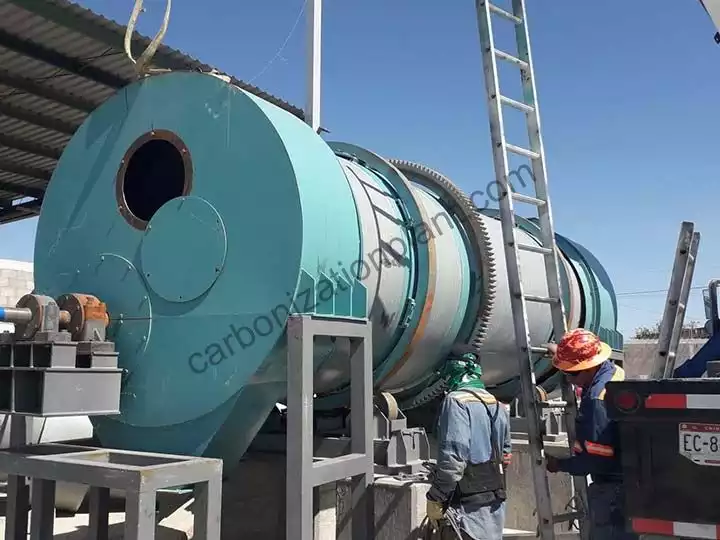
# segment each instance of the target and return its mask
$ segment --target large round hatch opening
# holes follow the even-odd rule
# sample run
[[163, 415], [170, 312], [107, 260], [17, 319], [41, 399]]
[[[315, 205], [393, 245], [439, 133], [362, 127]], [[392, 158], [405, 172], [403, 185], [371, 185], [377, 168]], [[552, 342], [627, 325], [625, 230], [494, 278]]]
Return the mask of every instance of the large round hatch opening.
[[120, 212], [133, 227], [144, 229], [155, 213], [168, 201], [188, 194], [191, 188], [192, 166], [187, 148], [178, 137], [171, 132], [156, 130], [141, 137], [129, 148], [121, 164], [116, 181], [116, 193]]

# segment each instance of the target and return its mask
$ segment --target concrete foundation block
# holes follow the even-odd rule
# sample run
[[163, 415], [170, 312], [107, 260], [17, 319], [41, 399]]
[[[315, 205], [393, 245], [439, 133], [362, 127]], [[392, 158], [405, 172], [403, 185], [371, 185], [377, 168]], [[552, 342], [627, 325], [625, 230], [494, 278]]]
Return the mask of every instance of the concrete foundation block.
[[[508, 487], [508, 500], [506, 514], [506, 528], [527, 531], [535, 531], [537, 527], [537, 520], [534, 487], [532, 480], [531, 458], [527, 441], [519, 440], [513, 440], [513, 453], [512, 462], [507, 471]], [[554, 514], [561, 514], [570, 511], [568, 507], [573, 497], [571, 478], [566, 474], [559, 473], [548, 475]], [[546, 453], [561, 457], [568, 454], [567, 444], [559, 443], [545, 443]], [[557, 533], [568, 531], [568, 523], [556, 525]]]
[[336, 540], [336, 526], [338, 515], [338, 492], [337, 487], [333, 484], [327, 484], [314, 489], [314, 506], [315, 510], [314, 523], [314, 536], [313, 540]]
[[[424, 538], [423, 522], [426, 516], [426, 494], [429, 488], [429, 484], [399, 479], [391, 477], [377, 477], [373, 488], [375, 509], [375, 540], [420, 540]], [[347, 540], [351, 538], [349, 527], [348, 513], [350, 508], [350, 491], [347, 483], [343, 482], [338, 484], [338, 507], [337, 540]]]

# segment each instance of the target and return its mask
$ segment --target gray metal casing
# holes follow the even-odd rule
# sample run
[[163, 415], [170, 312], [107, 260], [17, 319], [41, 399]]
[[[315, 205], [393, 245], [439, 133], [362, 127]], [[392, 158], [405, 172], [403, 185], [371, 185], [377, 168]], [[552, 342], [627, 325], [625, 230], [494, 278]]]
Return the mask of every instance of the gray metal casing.
[[123, 370], [117, 367], [118, 353], [114, 351], [114, 344], [105, 342], [83, 343], [70, 342], [67, 332], [49, 332], [35, 336], [42, 340], [28, 341], [15, 341], [11, 334], [3, 334], [0, 338], [0, 413], [50, 417], [54, 416], [107, 415], [120, 414], [120, 393]]

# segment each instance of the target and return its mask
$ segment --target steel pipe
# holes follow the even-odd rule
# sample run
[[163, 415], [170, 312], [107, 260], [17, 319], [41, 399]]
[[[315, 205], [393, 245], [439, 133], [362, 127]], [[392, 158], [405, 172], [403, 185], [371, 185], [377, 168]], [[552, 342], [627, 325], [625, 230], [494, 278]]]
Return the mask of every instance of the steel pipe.
[[31, 321], [33, 317], [32, 311], [26, 308], [4, 307], [0, 307], [0, 322], [4, 322], [18, 324], [23, 324]]

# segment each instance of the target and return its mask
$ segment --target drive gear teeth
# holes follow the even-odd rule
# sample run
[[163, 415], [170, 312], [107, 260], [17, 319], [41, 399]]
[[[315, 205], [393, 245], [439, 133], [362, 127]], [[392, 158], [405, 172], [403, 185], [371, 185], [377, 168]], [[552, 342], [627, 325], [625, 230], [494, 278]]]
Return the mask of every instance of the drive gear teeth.
[[447, 381], [441, 378], [437, 381], [425, 389], [412, 399], [408, 404], [404, 404], [404, 409], [410, 409], [419, 407], [431, 401], [445, 392], [447, 388]]
[[[432, 190], [440, 196], [447, 210], [454, 212], [461, 221], [473, 247], [476, 261], [481, 274], [475, 283], [483, 287], [478, 291], [481, 295], [480, 304], [473, 329], [467, 343], [478, 350], [485, 339], [496, 293], [496, 285], [495, 256], [483, 216], [468, 196], [459, 189], [446, 177], [440, 173], [423, 165], [404, 160], [388, 159], [387, 161], [403, 173], [409, 176], [411, 180]], [[410, 401], [400, 404], [402, 408], [408, 409], [416, 407], [428, 402], [440, 395], [446, 390], [446, 382], [442, 379], [432, 384]]]

